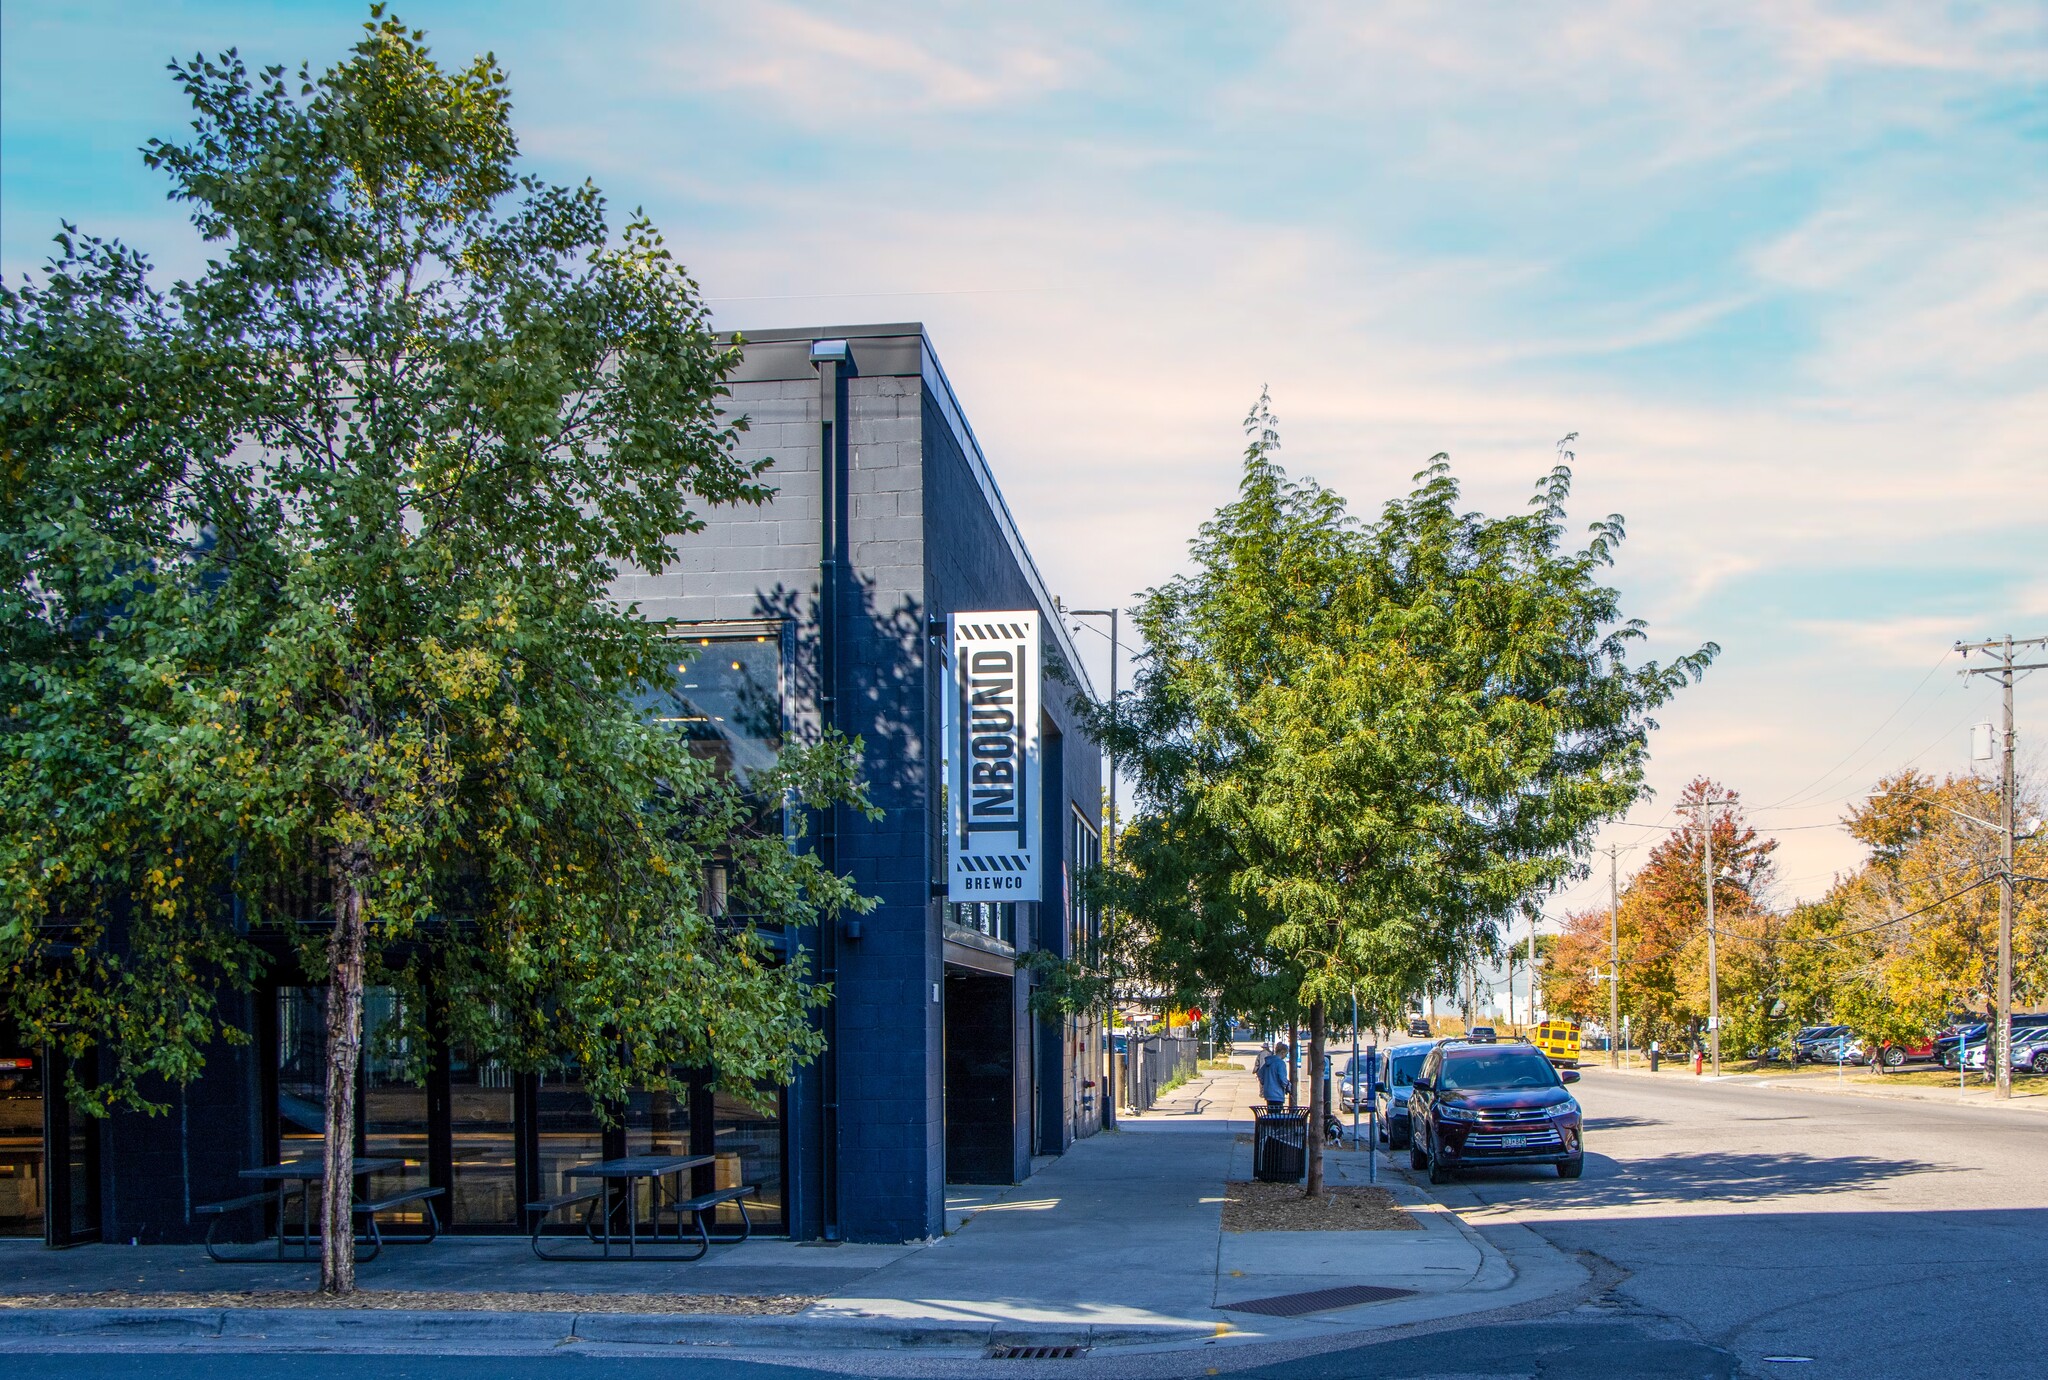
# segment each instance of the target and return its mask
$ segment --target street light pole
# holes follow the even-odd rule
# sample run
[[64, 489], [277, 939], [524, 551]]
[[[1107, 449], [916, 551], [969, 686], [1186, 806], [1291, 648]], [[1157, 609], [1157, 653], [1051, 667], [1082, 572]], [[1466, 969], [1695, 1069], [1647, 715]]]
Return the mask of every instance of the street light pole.
[[1611, 1068], [1619, 1068], [1618, 949], [1618, 847], [1611, 844], [1607, 850], [1610, 856], [1610, 960], [1609, 975], [1610, 997], [1610, 1020], [1608, 1039]]
[[[1120, 634], [1120, 610], [1113, 608], [1105, 610], [1066, 610], [1070, 615], [1087, 617], [1106, 616], [1110, 619], [1110, 708], [1114, 715], [1119, 688]], [[1117, 823], [1117, 770], [1115, 753], [1112, 746], [1106, 754], [1108, 767], [1108, 816], [1104, 827], [1102, 862], [1103, 867], [1113, 866]], [[1103, 1105], [1103, 1126], [1113, 1130], [1116, 1126], [1115, 1103], [1115, 1081], [1116, 1063], [1113, 1031], [1105, 1020], [1109, 1048]], [[1105, 911], [1105, 929], [1113, 918], [1113, 912]], [[1114, 993], [1112, 988], [1109, 1013], [1114, 1014]]]

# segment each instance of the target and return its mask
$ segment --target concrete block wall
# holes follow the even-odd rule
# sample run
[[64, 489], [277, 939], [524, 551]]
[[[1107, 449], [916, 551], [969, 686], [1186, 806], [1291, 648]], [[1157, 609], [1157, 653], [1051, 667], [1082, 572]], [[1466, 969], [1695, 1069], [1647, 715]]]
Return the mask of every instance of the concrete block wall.
[[[839, 591], [840, 726], [863, 739], [865, 779], [883, 818], [872, 822], [841, 812], [838, 862], [880, 906], [861, 921], [859, 940], [839, 943], [834, 1020], [837, 1028], [839, 1229], [852, 1240], [918, 1240], [943, 1230], [942, 1006], [930, 994], [942, 975], [929, 888], [933, 871], [925, 834], [925, 678], [919, 390], [916, 379], [853, 376], [846, 381], [845, 531], [848, 566]], [[706, 510], [706, 530], [676, 538], [677, 562], [662, 575], [623, 574], [615, 589], [652, 618], [688, 623], [779, 618], [794, 624], [789, 703], [793, 729], [807, 736], [817, 730], [822, 471], [819, 384], [813, 377], [737, 382], [730, 407], [750, 419], [739, 453], [743, 460], [772, 458], [773, 499], [762, 507]], [[789, 1176], [799, 1235], [817, 1230], [823, 1160], [817, 1138], [824, 1094], [816, 1065], [793, 1087]]]

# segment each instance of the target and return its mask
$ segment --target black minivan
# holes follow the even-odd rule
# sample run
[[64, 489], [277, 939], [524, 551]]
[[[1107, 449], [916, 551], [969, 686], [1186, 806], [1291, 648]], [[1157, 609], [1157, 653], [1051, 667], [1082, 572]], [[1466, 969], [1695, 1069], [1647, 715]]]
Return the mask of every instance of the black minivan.
[[1442, 1044], [1430, 1053], [1414, 1083], [1409, 1103], [1411, 1168], [1428, 1170], [1431, 1183], [1444, 1183], [1460, 1168], [1550, 1163], [1562, 1178], [1579, 1178], [1583, 1168], [1582, 1108], [1563, 1085], [1580, 1079], [1577, 1070], [1558, 1071], [1542, 1052], [1525, 1043], [1476, 1045], [1453, 1041]]

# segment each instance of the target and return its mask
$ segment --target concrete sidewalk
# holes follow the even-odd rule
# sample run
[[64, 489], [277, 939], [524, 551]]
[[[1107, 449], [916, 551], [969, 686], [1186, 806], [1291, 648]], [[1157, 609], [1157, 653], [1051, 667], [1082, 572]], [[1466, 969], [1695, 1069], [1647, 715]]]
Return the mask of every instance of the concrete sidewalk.
[[[698, 1264], [552, 1264], [533, 1259], [522, 1240], [447, 1238], [427, 1248], [391, 1250], [361, 1272], [364, 1289], [605, 1294], [765, 1294], [817, 1296], [802, 1312], [778, 1316], [263, 1309], [139, 1310], [8, 1308], [0, 1301], [0, 1349], [92, 1349], [115, 1337], [168, 1348], [222, 1344], [379, 1350], [552, 1350], [563, 1343], [700, 1344], [798, 1351], [851, 1347], [977, 1350], [995, 1342], [1149, 1349], [1344, 1336], [1525, 1302], [1583, 1284], [1584, 1272], [1561, 1256], [1510, 1260], [1379, 1157], [1376, 1174], [1362, 1150], [1330, 1153], [1330, 1181], [1362, 1184], [1373, 1174], [1418, 1221], [1421, 1231], [1225, 1233], [1220, 1225], [1226, 1181], [1250, 1178], [1251, 1075], [1239, 1070], [1205, 1073], [1120, 1129], [1082, 1142], [1020, 1186], [959, 1192], [950, 1199], [949, 1235], [929, 1244], [817, 1246], [766, 1240], [717, 1250]], [[314, 1277], [305, 1265], [216, 1266], [194, 1249], [100, 1246], [53, 1253], [30, 1247], [0, 1250], [0, 1295], [48, 1292], [309, 1289]], [[1245, 1311], [1236, 1304], [1357, 1285], [1403, 1291], [1395, 1298], [1285, 1317]]]

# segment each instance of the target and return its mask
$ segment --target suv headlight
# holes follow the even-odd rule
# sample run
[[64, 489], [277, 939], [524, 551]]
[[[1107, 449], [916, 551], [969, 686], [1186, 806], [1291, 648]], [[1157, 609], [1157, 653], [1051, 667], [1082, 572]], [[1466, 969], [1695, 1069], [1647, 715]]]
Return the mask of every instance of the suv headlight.
[[1561, 1114], [1582, 1115], [1582, 1108], [1573, 1097], [1568, 1096], [1562, 1103], [1556, 1105], [1552, 1110], [1556, 1113]]
[[1476, 1122], [1478, 1118], [1476, 1112], [1458, 1106], [1446, 1104], [1439, 1104], [1437, 1111], [1442, 1120], [1456, 1122]]

